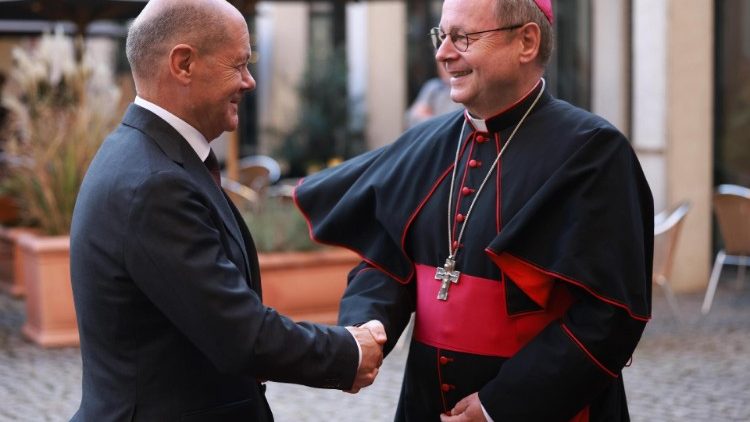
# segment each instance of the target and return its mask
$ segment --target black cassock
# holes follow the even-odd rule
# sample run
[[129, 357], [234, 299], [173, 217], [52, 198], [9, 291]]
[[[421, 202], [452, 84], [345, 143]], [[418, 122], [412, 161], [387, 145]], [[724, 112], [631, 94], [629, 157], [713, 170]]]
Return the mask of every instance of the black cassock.
[[[650, 317], [653, 228], [653, 201], [636, 156], [625, 137], [603, 119], [544, 93], [512, 139], [482, 190], [478, 189], [509, 136], [542, 89], [541, 82], [527, 97], [493, 118], [476, 122], [460, 111], [430, 120], [404, 133], [392, 144], [304, 179], [295, 191], [296, 202], [308, 220], [313, 237], [320, 242], [343, 246], [358, 252], [364, 261], [350, 273], [338, 323], [350, 325], [376, 319], [384, 323], [389, 339], [389, 351], [415, 310], [415, 323], [396, 421], [435, 421], [462, 398], [477, 391], [484, 408], [495, 421], [620, 421], [629, 419], [621, 371], [630, 358]], [[449, 256], [448, 217], [452, 224], [451, 242], [455, 242], [465, 224], [456, 259], [458, 282], [449, 286], [447, 301], [436, 299], [441, 283], [435, 274]], [[454, 159], [459, 140], [461, 144], [450, 211], [448, 205]]]

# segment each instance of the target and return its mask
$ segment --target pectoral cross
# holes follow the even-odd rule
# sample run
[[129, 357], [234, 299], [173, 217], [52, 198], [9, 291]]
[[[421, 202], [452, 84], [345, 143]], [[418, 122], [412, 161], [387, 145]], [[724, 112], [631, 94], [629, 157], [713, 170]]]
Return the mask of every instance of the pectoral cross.
[[455, 261], [452, 257], [448, 257], [443, 267], [438, 267], [434, 278], [441, 281], [441, 286], [437, 296], [438, 301], [439, 300], [447, 301], [450, 283], [457, 284], [460, 276], [460, 272], [454, 271], [455, 267]]

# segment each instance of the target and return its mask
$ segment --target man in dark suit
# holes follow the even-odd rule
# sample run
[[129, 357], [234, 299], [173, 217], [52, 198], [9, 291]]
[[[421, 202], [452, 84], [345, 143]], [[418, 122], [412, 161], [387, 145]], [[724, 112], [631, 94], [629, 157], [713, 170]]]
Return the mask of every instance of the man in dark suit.
[[76, 421], [272, 421], [261, 379], [354, 391], [371, 384], [381, 363], [385, 332], [374, 321], [361, 327], [335, 327], [293, 322], [261, 303], [261, 284], [256, 252], [250, 234], [212, 176], [217, 169], [209, 141], [238, 125], [237, 107], [242, 94], [256, 85], [246, 66], [251, 54], [248, 30], [243, 16], [225, 0], [151, 0], [129, 30], [127, 48], [138, 95], [128, 109], [119, 127], [105, 140], [87, 172], [76, 204], [71, 235], [71, 272], [80, 333], [83, 368], [83, 390], [80, 408], [72, 419]]

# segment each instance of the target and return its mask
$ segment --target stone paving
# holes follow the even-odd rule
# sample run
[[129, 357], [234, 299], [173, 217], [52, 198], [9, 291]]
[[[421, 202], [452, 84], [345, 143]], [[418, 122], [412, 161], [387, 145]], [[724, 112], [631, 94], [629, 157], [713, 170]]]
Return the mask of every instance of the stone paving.
[[[750, 421], [750, 282], [739, 288], [732, 283], [722, 281], [711, 314], [701, 318], [699, 310], [702, 294], [678, 295], [682, 320], [678, 322], [667, 307], [660, 290], [655, 286], [653, 320], [649, 325], [629, 367], [625, 369], [624, 374], [632, 420], [636, 422], [709, 421]], [[24, 317], [22, 301], [0, 295], [0, 421], [67, 421], [75, 411], [80, 399], [80, 357], [78, 348], [46, 350], [25, 341], [19, 333]], [[387, 358], [375, 383], [357, 395], [276, 383], [269, 383], [268, 396], [277, 421], [284, 422], [356, 421], [361, 422], [391, 421], [395, 410], [407, 348], [399, 348]]]

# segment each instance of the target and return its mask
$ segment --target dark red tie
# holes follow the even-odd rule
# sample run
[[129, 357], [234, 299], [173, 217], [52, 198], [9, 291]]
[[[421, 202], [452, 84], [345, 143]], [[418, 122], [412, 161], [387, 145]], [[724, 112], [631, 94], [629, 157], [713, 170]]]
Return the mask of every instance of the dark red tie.
[[204, 163], [207, 168], [211, 174], [216, 184], [221, 188], [221, 184], [220, 167], [217, 159], [212, 149], [211, 148], [209, 154]]

